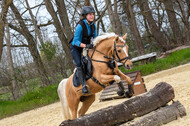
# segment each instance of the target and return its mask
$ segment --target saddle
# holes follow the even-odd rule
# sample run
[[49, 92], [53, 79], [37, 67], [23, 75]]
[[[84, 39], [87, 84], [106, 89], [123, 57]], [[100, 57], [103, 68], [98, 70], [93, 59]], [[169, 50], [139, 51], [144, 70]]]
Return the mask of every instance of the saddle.
[[[92, 77], [92, 63], [88, 55], [87, 56], [83, 56], [81, 57], [82, 69], [84, 73], [86, 80], [86, 81]], [[77, 87], [80, 85], [79, 79], [77, 75], [77, 70], [76, 70], [73, 77], [73, 84], [76, 88]]]

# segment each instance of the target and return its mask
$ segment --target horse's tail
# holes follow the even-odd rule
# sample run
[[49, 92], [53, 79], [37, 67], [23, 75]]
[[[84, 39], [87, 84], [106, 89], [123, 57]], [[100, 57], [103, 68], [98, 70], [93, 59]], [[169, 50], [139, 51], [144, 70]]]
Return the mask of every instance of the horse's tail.
[[57, 90], [60, 101], [62, 105], [63, 116], [64, 120], [66, 120], [71, 119], [71, 115], [68, 104], [65, 92], [67, 80], [69, 79], [64, 79], [59, 83], [58, 88]]

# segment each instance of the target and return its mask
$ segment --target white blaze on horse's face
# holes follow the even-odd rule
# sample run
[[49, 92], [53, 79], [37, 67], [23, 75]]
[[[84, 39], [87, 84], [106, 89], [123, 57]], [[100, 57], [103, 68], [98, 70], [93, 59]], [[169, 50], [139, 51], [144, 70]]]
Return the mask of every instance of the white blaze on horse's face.
[[[131, 63], [130, 59], [127, 59], [121, 62], [125, 63], [122, 65], [124, 65], [126, 69], [131, 69], [132, 65], [132, 61]], [[128, 52], [128, 46], [126, 45], [122, 48], [124, 53], [122, 54], [125, 54], [125, 57], [129, 57]]]
[[126, 46], [124, 46], [123, 49], [126, 55], [127, 58], [128, 56], [128, 54]]

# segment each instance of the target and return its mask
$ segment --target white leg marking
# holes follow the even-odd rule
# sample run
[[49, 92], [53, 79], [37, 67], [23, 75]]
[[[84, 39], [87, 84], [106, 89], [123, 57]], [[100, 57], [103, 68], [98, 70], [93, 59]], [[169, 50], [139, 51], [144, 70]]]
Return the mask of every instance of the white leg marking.
[[114, 79], [117, 83], [121, 81], [120, 77], [117, 75], [116, 76], [115, 74]]

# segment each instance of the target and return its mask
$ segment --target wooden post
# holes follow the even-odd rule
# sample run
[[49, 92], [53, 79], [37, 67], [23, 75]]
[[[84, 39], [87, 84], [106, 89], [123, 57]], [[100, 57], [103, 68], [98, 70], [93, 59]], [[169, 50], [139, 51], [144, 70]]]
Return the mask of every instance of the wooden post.
[[108, 126], [126, 122], [135, 118], [146, 114], [166, 104], [174, 98], [174, 90], [172, 86], [164, 82], [160, 82], [152, 89], [148, 92], [144, 94], [133, 97], [130, 99], [122, 103], [115, 106], [111, 106], [92, 113], [86, 115], [73, 120], [68, 120], [64, 121], [59, 125], [62, 126], [80, 126], [78, 125], [87, 126], [102, 126], [100, 125]]

